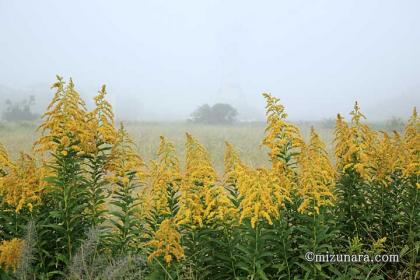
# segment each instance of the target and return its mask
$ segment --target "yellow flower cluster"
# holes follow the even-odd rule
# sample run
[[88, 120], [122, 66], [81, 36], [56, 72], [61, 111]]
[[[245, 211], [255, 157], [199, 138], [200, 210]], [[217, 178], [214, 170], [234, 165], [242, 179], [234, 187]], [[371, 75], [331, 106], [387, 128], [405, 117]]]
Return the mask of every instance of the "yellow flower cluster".
[[228, 224], [236, 221], [237, 210], [229, 198], [225, 188], [222, 186], [216, 186], [212, 188], [205, 188], [203, 196], [204, 206], [205, 204], [203, 216], [207, 221], [211, 222], [220, 221], [224, 222]]
[[297, 127], [287, 122], [286, 121], [287, 115], [284, 106], [279, 103], [279, 99], [274, 97], [267, 93], [262, 94], [266, 100], [266, 114], [267, 120], [266, 135], [263, 141], [263, 145], [269, 148], [269, 155], [274, 169], [290, 172], [290, 168], [296, 163], [296, 159], [292, 155], [300, 150], [303, 144], [303, 140]]
[[239, 192], [239, 197], [241, 201], [239, 207], [239, 211], [240, 215], [239, 222], [242, 222], [244, 219], [249, 218], [253, 228], [256, 224], [261, 219], [265, 219], [270, 224], [272, 224], [272, 218], [279, 218], [279, 211], [285, 200], [289, 198], [289, 191], [286, 185], [283, 184], [275, 170], [267, 169], [251, 169], [241, 165], [237, 165], [237, 172], [238, 176], [237, 183], [237, 188]]
[[100, 141], [102, 143], [115, 144], [116, 140], [117, 133], [114, 124], [114, 117], [112, 105], [105, 99], [106, 91], [105, 85], [103, 85], [97, 96], [94, 99], [96, 107], [92, 112], [88, 114], [88, 119], [92, 124], [94, 129], [92, 130], [96, 132], [95, 139], [96, 137], [96, 142]]
[[382, 137], [376, 141], [376, 145], [373, 147], [375, 151], [369, 159], [369, 164], [371, 168], [371, 172], [370, 180], [382, 183], [382, 185], [388, 185], [392, 180], [392, 175], [394, 171], [401, 170], [401, 160], [402, 142], [400, 137], [398, 133], [394, 133], [394, 137], [390, 137], [387, 133], [383, 132]]
[[313, 213], [314, 209], [317, 214], [321, 206], [326, 205], [332, 205], [334, 199], [333, 190], [335, 186], [335, 171], [330, 161], [323, 142], [321, 140], [313, 128], [311, 128], [311, 136], [309, 145], [304, 147], [300, 157], [299, 184], [298, 195], [304, 199], [298, 209], [299, 212], [304, 212], [308, 210], [309, 213]]
[[191, 135], [187, 133], [186, 135], [187, 139], [186, 146], [186, 170], [185, 174], [186, 180], [193, 184], [203, 186], [210, 186], [215, 185], [217, 178], [216, 172], [213, 167], [210, 161], [210, 158], [206, 149], [195, 139]]
[[126, 186], [129, 184], [130, 178], [138, 180], [142, 180], [146, 177], [145, 167], [145, 163], [141, 158], [135, 151], [134, 144], [124, 127], [122, 123], [117, 133], [115, 145], [113, 146], [107, 166], [107, 168], [111, 173], [107, 180]]
[[337, 162], [337, 169], [345, 172], [348, 170], [355, 170], [364, 180], [379, 182], [383, 185], [388, 185], [392, 180], [392, 174], [400, 170], [403, 176], [408, 177], [420, 173], [420, 138], [419, 134], [420, 128], [420, 123], [415, 108], [402, 137], [396, 132], [391, 136], [384, 132], [379, 134], [371, 130], [367, 125], [361, 122], [365, 117], [360, 111], [358, 104], [356, 102], [354, 109], [351, 113], [352, 117], [351, 123], [347, 124], [342, 117], [338, 114], [335, 135], [335, 151]]
[[215, 186], [217, 178], [216, 173], [210, 162], [209, 156], [205, 148], [201, 145], [189, 134], [187, 134], [186, 151], [186, 169], [181, 186], [180, 201], [180, 208], [178, 214], [178, 224], [189, 224], [193, 226], [203, 227], [205, 206], [202, 199], [209, 188]]
[[208, 153], [205, 148], [194, 139], [191, 135], [187, 134], [186, 151], [186, 171], [180, 189], [180, 208], [178, 214], [178, 224], [188, 224], [194, 227], [202, 227], [205, 221], [210, 221], [214, 219], [218, 219], [222, 220], [232, 213], [232, 205], [227, 196], [226, 190], [222, 187], [218, 185], [216, 172], [211, 164]]
[[349, 126], [339, 114], [337, 117], [335, 136], [335, 153], [337, 160], [338, 169], [345, 171], [351, 169], [358, 173], [363, 179], [369, 179], [371, 175], [369, 173], [370, 169], [369, 160], [374, 152], [373, 147], [375, 146], [376, 134], [365, 124], [361, 121], [366, 118], [360, 111], [360, 107], [356, 101], [353, 111], [349, 114], [353, 117]]
[[237, 175], [235, 171], [236, 171], [236, 166], [242, 164], [241, 162], [238, 154], [230, 143], [226, 142], [225, 141], [225, 145], [224, 164], [224, 183], [227, 188], [231, 187], [236, 185]]
[[[417, 114], [416, 108], [414, 108], [411, 118], [409, 120], [405, 130], [404, 137], [402, 152], [401, 157], [401, 163], [404, 176], [419, 175], [420, 173], [420, 122], [419, 118]], [[417, 185], [420, 186], [420, 184]]]
[[24, 247], [25, 241], [20, 239], [15, 238], [11, 240], [5, 240], [0, 243], [0, 265], [3, 269], [7, 271], [11, 271], [15, 272], [19, 264], [23, 247]]
[[150, 187], [152, 206], [156, 213], [160, 215], [166, 215], [170, 213], [169, 207], [168, 194], [169, 188], [174, 192], [179, 191], [179, 187], [181, 180], [180, 164], [173, 143], [169, 142], [161, 135], [159, 148], [157, 153], [158, 159], [157, 161], [152, 161], [150, 169]]
[[76, 90], [71, 78], [67, 86], [62, 77], [57, 77], [57, 82], [51, 87], [56, 89], [55, 95], [46, 112], [43, 116], [45, 120], [39, 127], [42, 133], [42, 137], [35, 143], [36, 151], [43, 153], [47, 152], [60, 153], [66, 157], [70, 152], [73, 155], [96, 154], [98, 151], [98, 147], [102, 144], [114, 144], [116, 140], [116, 130], [114, 127], [114, 117], [111, 104], [105, 100], [106, 89], [103, 85], [94, 100], [96, 106], [93, 111], [87, 112], [85, 104]]
[[7, 170], [6, 169], [10, 167], [12, 164], [9, 158], [6, 148], [0, 143], [0, 177], [4, 176], [7, 174]]
[[47, 152], [62, 153], [65, 157], [70, 151], [81, 152], [87, 152], [91, 151], [94, 144], [94, 140], [92, 136], [92, 122], [88, 121], [87, 116], [86, 107], [78, 92], [75, 89], [72, 80], [66, 85], [62, 77], [57, 76], [57, 82], [51, 87], [56, 89], [55, 95], [46, 112], [43, 116], [45, 120], [39, 127], [42, 133], [41, 138], [35, 143], [36, 151], [43, 153]]
[[26, 154], [21, 153], [17, 161], [13, 163], [9, 160], [5, 151], [3, 149], [1, 158], [9, 161], [1, 163], [4, 166], [0, 166], [0, 170], [4, 174], [0, 178], [0, 195], [4, 198], [5, 203], [13, 207], [18, 214], [26, 206], [31, 212], [34, 205], [40, 201], [40, 193], [42, 189], [41, 180], [41, 175], [40, 171], [37, 167], [34, 158]]
[[172, 219], [165, 219], [161, 224], [153, 239], [145, 245], [153, 247], [153, 252], [149, 255], [148, 260], [151, 261], [156, 257], [162, 256], [167, 264], [170, 264], [174, 259], [179, 260], [184, 257], [184, 251], [181, 245], [181, 236], [177, 229], [176, 224]]

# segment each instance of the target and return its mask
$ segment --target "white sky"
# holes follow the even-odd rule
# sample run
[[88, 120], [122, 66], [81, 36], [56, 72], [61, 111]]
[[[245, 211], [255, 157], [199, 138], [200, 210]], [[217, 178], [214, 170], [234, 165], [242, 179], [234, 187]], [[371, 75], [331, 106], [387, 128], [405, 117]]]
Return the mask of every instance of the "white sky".
[[36, 92], [41, 103], [52, 95], [49, 86], [57, 74], [73, 78], [77, 86], [84, 95], [93, 96], [103, 83], [108, 85], [111, 99], [120, 118], [145, 119], [180, 119], [188, 117], [192, 110], [203, 103], [228, 102], [236, 106], [245, 119], [261, 118], [264, 108], [264, 102], [260, 94], [266, 90], [280, 97], [292, 119], [321, 119], [335, 116], [336, 112], [349, 113], [355, 100], [360, 101], [363, 111], [373, 120], [394, 116], [407, 117], [420, 100], [420, 1], [416, 0], [308, 0], [302, 1], [190, 0], [164, 1], [160, 0], [114, 1], [0, 0], [0, 84], [3, 88]]

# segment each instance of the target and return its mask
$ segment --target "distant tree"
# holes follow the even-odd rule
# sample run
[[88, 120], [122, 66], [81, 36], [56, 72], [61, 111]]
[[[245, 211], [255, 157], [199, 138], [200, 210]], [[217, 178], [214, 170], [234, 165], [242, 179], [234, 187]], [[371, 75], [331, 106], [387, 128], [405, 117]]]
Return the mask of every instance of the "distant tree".
[[196, 109], [191, 115], [191, 120], [196, 123], [217, 124], [230, 124], [236, 121], [236, 118], [238, 113], [236, 109], [228, 104], [218, 103], [210, 107], [208, 104], [205, 104]]
[[30, 121], [35, 119], [39, 116], [38, 115], [31, 112], [31, 107], [36, 104], [35, 103], [35, 96], [31, 95], [28, 99], [24, 99], [23, 101], [19, 102], [12, 102], [11, 100], [7, 99], [5, 103], [6, 105], [6, 109], [2, 114], [2, 119], [6, 121]]
[[208, 104], [204, 104], [197, 108], [191, 115], [191, 119], [193, 122], [200, 123], [204, 123], [209, 122], [209, 121], [211, 118], [211, 113], [212, 109]]

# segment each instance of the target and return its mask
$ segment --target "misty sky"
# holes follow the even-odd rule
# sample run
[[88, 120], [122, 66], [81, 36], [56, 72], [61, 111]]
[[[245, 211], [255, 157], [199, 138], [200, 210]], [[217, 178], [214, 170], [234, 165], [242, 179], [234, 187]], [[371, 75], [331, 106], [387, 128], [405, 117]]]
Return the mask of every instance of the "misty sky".
[[83, 96], [93, 96], [103, 83], [107, 84], [111, 99], [120, 118], [145, 120], [184, 119], [199, 105], [204, 103], [229, 102], [239, 109], [242, 119], [261, 119], [265, 104], [260, 93], [267, 91], [280, 97], [292, 119], [321, 119], [334, 117], [337, 112], [349, 113], [355, 100], [361, 101], [362, 109], [370, 119], [377, 120], [393, 116], [408, 117], [413, 106], [419, 106], [420, 97], [420, 0], [361, 0], [297, 1], [194, 0], [80, 1], [41, 1], [0, 0], [0, 85], [4, 96], [13, 91], [37, 93], [39, 102], [44, 106], [53, 94], [48, 88], [57, 74], [73, 78]]

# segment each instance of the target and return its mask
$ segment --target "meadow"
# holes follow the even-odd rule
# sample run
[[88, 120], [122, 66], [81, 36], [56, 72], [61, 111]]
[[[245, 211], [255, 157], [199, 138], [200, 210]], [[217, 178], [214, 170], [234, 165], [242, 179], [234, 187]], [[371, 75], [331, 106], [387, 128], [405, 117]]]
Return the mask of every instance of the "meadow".
[[[199, 124], [188, 122], [152, 122], [130, 121], [122, 121], [125, 125], [127, 130], [134, 142], [136, 151], [147, 161], [154, 159], [159, 145], [159, 137], [164, 136], [173, 142], [178, 153], [182, 159], [185, 155], [185, 133], [190, 133], [196, 137], [206, 148], [211, 156], [211, 160], [216, 169], [219, 173], [223, 171], [225, 143], [226, 141], [232, 144], [236, 149], [240, 155], [243, 162], [252, 167], [268, 166], [270, 162], [268, 157], [267, 152], [261, 144], [261, 140], [264, 136], [265, 122], [240, 123], [241, 122], [230, 125], [219, 125]], [[30, 152], [33, 148], [33, 144], [39, 136], [37, 129], [39, 122], [0, 122], [0, 142], [7, 147], [11, 157], [16, 158], [20, 151]], [[314, 127], [325, 143], [332, 160], [334, 160], [333, 154], [334, 128], [335, 124], [330, 121], [302, 121], [294, 123], [300, 130], [304, 139], [309, 140], [311, 127]], [[403, 132], [403, 127], [398, 123], [395, 124], [390, 121], [371, 123], [370, 126], [378, 130], [390, 133], [394, 131]]]
[[338, 115], [334, 123], [291, 123], [285, 109], [278, 98], [266, 93], [262, 95], [266, 102], [266, 123], [243, 123], [227, 126], [180, 123], [152, 123], [130, 122], [117, 124], [111, 105], [106, 99], [106, 87], [102, 87], [95, 98], [95, 108], [87, 108], [72, 82], [58, 78], [52, 87], [56, 92], [40, 123], [2, 123], [0, 129], [0, 279], [284, 279], [420, 279], [420, 273], [420, 123], [416, 110], [408, 114], [403, 128], [369, 123], [356, 102], [350, 114]]
[[[242, 160], [248, 165], [255, 167], [269, 165], [269, 160], [267, 152], [261, 144], [261, 140], [264, 136], [265, 122], [242, 123], [238, 123], [231, 125], [219, 125], [199, 124], [187, 122], [145, 122], [123, 121], [127, 130], [135, 144], [136, 151], [147, 161], [154, 159], [156, 151], [159, 145], [159, 137], [164, 136], [173, 142], [178, 153], [182, 159], [185, 155], [185, 133], [190, 133], [196, 137], [206, 148], [211, 155], [211, 160], [218, 172], [222, 172], [223, 168], [225, 144], [226, 141], [234, 145], [240, 155]], [[36, 131], [40, 123], [34, 122], [4, 122], [0, 124], [0, 142], [7, 147], [11, 157], [16, 158], [20, 151], [30, 152], [34, 143], [40, 134]], [[332, 151], [333, 134], [334, 130], [333, 127], [326, 128], [322, 122], [302, 122], [297, 124], [301, 130], [302, 134], [305, 139], [309, 139], [310, 127], [314, 126], [328, 145], [328, 149]]]

